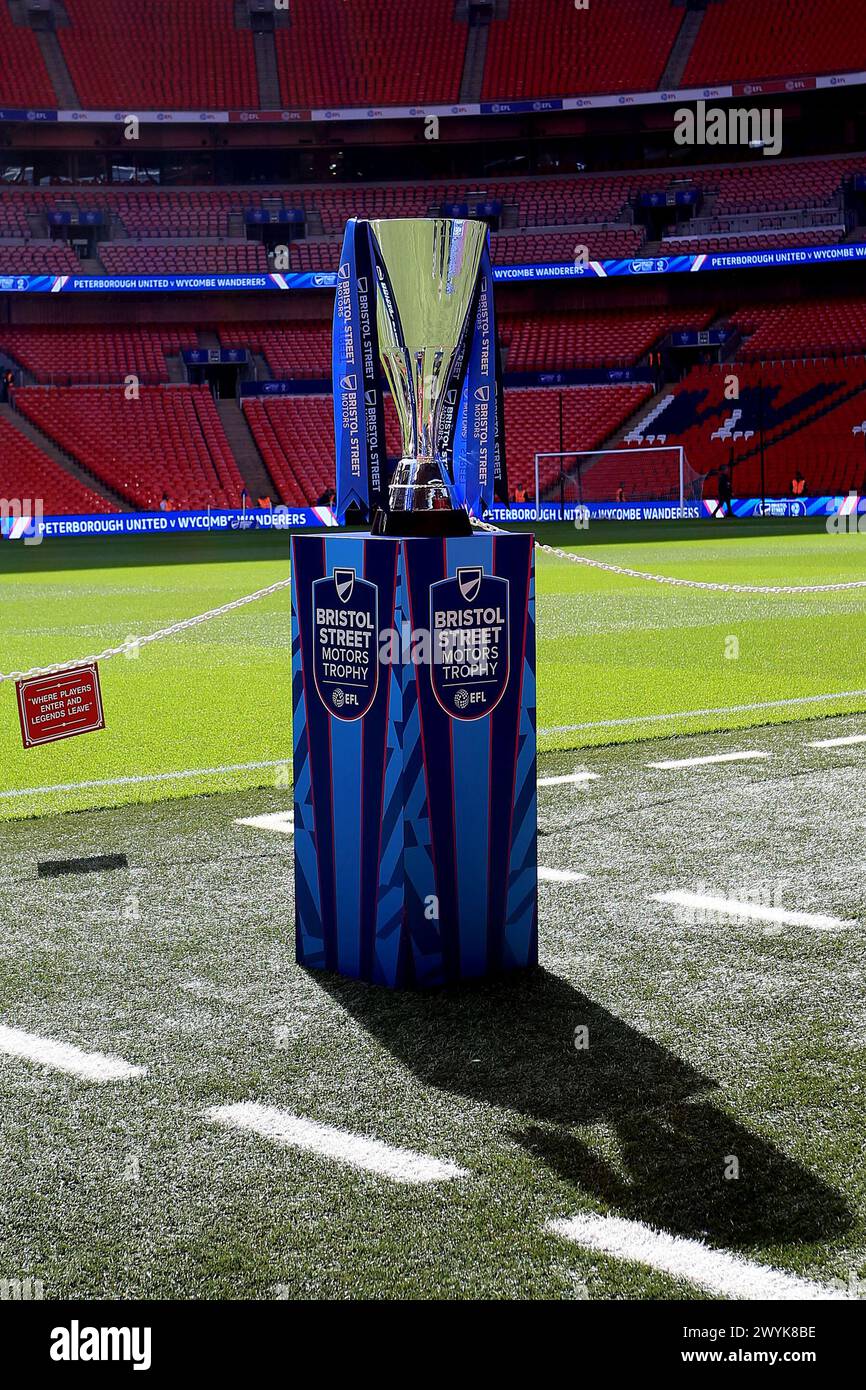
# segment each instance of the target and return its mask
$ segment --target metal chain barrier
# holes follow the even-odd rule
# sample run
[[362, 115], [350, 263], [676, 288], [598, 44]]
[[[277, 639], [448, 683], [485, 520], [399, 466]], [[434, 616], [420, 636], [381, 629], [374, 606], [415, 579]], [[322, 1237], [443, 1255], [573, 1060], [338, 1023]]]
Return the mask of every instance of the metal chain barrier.
[[[760, 594], [797, 594], [835, 592], [866, 588], [866, 580], [800, 586], [790, 585], [762, 586], [706, 581], [660, 575], [621, 566], [564, 550], [536, 540], [536, 548], [568, 562], [587, 566], [623, 576], [666, 585], [725, 593]], [[132, 650], [190, 629], [212, 619], [250, 604], [290, 586], [292, 581], [288, 578], [198, 615], [177, 622], [165, 628], [140, 638], [128, 639], [123, 643], [91, 656], [23, 671], [0, 673], [0, 683], [50, 675], [107, 660], [114, 656], [126, 654]], [[474, 528], [493, 534], [509, 534], [505, 529], [477, 519], [473, 519]]]
[[[536, 539], [536, 548], [571, 563], [584, 565], [619, 575], [667, 585], [730, 593], [759, 594], [795, 594], [835, 592], [862, 588], [866, 588], [866, 580], [799, 586], [790, 585], [762, 586], [697, 580], [679, 577], [664, 576], [637, 570], [566, 551], [549, 545]], [[473, 524], [476, 528], [495, 534], [508, 534], [504, 529], [473, 518]]]
[[140, 638], [128, 639], [120, 645], [107, 649], [96, 655], [25, 671], [0, 673], [0, 683], [54, 674], [103, 661], [117, 655], [125, 654], [140, 647], [195, 627], [205, 622], [264, 598], [291, 585], [291, 577], [274, 583], [266, 587], [201, 614], [177, 622], [163, 629]]

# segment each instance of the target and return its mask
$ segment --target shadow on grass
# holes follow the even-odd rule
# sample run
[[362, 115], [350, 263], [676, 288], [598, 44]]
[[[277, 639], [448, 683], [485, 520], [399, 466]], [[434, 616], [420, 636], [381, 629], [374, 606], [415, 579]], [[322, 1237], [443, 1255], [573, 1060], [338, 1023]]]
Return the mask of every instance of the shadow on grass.
[[[508, 1135], [567, 1182], [632, 1218], [730, 1247], [827, 1239], [851, 1227], [852, 1215], [839, 1193], [769, 1143], [752, 1134], [705, 1097], [716, 1083], [682, 1059], [605, 1010], [558, 977], [542, 971], [448, 991], [393, 993], [339, 977], [313, 974], [330, 996], [426, 1085], [501, 1107], [519, 1120]], [[574, 1130], [597, 1122], [605, 1122], [616, 1135], [620, 1161], [614, 1168]], [[589, 1050], [578, 1051], [574, 1044], [575, 1029], [582, 1024], [589, 1029]], [[727, 1181], [723, 1175], [730, 1155], [738, 1160], [740, 1178]]]

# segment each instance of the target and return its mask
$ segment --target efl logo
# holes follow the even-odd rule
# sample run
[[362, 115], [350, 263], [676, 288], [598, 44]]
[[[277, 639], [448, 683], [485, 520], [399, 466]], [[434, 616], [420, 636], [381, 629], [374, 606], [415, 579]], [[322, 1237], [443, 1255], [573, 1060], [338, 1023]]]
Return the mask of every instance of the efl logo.
[[480, 566], [459, 567], [455, 577], [432, 583], [430, 590], [430, 627], [434, 644], [431, 683], [437, 701], [452, 718], [467, 720], [479, 719], [492, 713], [504, 695], [509, 679], [510, 643], [509, 584], [506, 579], [484, 573]]
[[359, 577], [352, 568], [335, 568], [331, 576], [314, 581], [312, 588], [314, 661], [315, 684], [321, 700], [330, 714], [339, 719], [351, 721], [363, 717], [373, 704], [378, 686], [378, 591], [376, 585]]

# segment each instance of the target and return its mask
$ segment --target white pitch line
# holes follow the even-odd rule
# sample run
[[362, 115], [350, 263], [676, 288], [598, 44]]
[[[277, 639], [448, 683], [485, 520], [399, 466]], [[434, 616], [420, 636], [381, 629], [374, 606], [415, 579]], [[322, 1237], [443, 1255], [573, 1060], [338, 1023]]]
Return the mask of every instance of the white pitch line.
[[538, 877], [540, 881], [563, 883], [586, 881], [589, 876], [583, 873], [565, 869], [558, 869], [539, 866], [538, 871]]
[[696, 757], [647, 763], [648, 767], [665, 770], [685, 768], [696, 766], [731, 762], [743, 760], [767, 759], [771, 756], [769, 752], [754, 750], [702, 756]]
[[581, 771], [568, 774], [538, 778], [537, 786], [550, 786], [584, 782], [598, 779], [599, 774], [588, 771]]
[[73, 1045], [63, 1043], [21, 1030], [0, 1025], [0, 1054], [31, 1061], [88, 1080], [99, 1082], [132, 1079], [146, 1075], [147, 1067], [131, 1065], [121, 1058], [98, 1052], [86, 1052]]
[[208, 1109], [204, 1115], [213, 1122], [228, 1127], [252, 1132], [286, 1147], [314, 1153], [354, 1168], [378, 1174], [393, 1181], [416, 1185], [430, 1183], [468, 1176], [467, 1171], [455, 1164], [316, 1122], [274, 1107], [247, 1102]]
[[792, 1300], [845, 1300], [846, 1293], [745, 1258], [735, 1253], [711, 1248], [699, 1240], [675, 1236], [642, 1223], [615, 1217], [581, 1215], [574, 1218], [547, 1222], [547, 1230], [585, 1248], [637, 1263], [686, 1280], [711, 1293], [736, 1299], [785, 1301]]
[[289, 835], [294, 834], [294, 818], [291, 810], [252, 817], [235, 819], [235, 824], [254, 827]]
[[776, 700], [748, 703], [736, 705], [657, 714], [625, 717], [567, 725], [552, 726], [537, 730], [540, 736], [594, 729], [638, 725], [675, 720], [728, 714], [804, 705], [828, 701], [866, 697], [866, 689], [852, 691], [834, 692], [809, 696], [783, 698]]
[[141, 784], [190, 778], [282, 766], [287, 766], [291, 760], [290, 756], [282, 759], [170, 772], [157, 774], [135, 775], [116, 778], [92, 780], [66, 784], [58, 784], [5, 791], [0, 791], [0, 798], [9, 798], [94, 788]]
[[807, 743], [807, 746], [817, 748], [829, 748], [853, 745], [862, 743], [866, 743], [866, 734], [856, 734], [856, 735], [811, 741]]
[[652, 895], [653, 901], [702, 910], [736, 918], [769, 922], [782, 925], [803, 926], [819, 930], [832, 930], [857, 926], [858, 922], [827, 915], [791, 910], [694, 892], [676, 890]]

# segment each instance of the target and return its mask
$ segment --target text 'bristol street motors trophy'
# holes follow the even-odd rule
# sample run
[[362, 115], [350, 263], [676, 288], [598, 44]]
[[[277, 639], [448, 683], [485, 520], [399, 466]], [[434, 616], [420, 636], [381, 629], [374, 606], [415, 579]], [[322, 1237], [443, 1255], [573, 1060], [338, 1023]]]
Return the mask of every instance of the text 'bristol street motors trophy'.
[[[337, 280], [333, 352], [338, 518], [373, 522], [369, 532], [292, 537], [293, 708], [297, 959], [304, 965], [392, 986], [431, 986], [526, 967], [537, 961], [537, 898], [534, 588], [532, 536], [471, 532], [470, 515], [481, 515], [505, 489], [501, 393], [486, 226], [479, 221], [432, 218], [348, 222]], [[388, 469], [381, 363], [400, 423], [403, 457]]]

